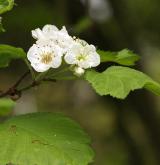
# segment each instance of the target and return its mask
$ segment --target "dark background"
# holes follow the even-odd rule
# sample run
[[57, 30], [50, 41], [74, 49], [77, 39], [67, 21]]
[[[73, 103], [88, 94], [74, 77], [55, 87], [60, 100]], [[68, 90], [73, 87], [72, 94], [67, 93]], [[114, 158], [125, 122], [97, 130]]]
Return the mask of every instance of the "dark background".
[[[110, 97], [98, 97], [86, 82], [82, 81], [69, 81], [65, 82], [61, 81], [54, 84], [45, 84], [37, 88], [24, 93], [23, 97], [18, 101], [13, 114], [19, 114], [38, 111], [54, 111], [62, 112], [70, 116], [75, 120], [79, 122], [92, 138], [92, 144], [95, 150], [96, 154], [94, 165], [160, 165], [160, 98], [144, 90], [138, 90], [133, 92], [123, 101], [114, 99]], [[34, 42], [31, 36], [31, 30], [38, 27], [42, 28], [46, 24], [53, 24], [61, 28], [64, 24], [71, 35], [75, 35], [95, 45], [100, 49], [118, 51], [124, 48], [128, 48], [141, 56], [141, 61], [134, 67], [143, 71], [159, 82], [160, 80], [160, 0], [80, 0], [16, 0], [16, 5], [13, 10], [3, 15], [3, 23], [7, 33], [0, 33], [0, 43], [6, 44], [10, 44], [14, 46], [22, 47], [27, 51]], [[0, 88], [7, 89], [27, 68], [23, 62], [13, 61], [9, 68], [0, 70]], [[111, 64], [103, 64], [97, 69], [103, 70]]]

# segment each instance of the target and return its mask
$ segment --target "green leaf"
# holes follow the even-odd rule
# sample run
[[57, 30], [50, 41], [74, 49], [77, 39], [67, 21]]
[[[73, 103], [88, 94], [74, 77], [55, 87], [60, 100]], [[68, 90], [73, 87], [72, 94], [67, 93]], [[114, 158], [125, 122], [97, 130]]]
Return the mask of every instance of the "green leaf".
[[0, 116], [5, 116], [9, 115], [12, 111], [13, 107], [15, 106], [15, 102], [10, 99], [6, 98], [2, 99], [0, 99]]
[[3, 124], [0, 125], [0, 164], [4, 164], [11, 163], [16, 165], [20, 164], [25, 165], [86, 165], [92, 161], [94, 155], [92, 150], [89, 145], [90, 141], [88, 137], [80, 127], [80, 126], [70, 119], [60, 114], [50, 113], [33, 113], [35, 114], [30, 114], [14, 117], [10, 119]]
[[118, 52], [114, 52], [106, 51], [99, 50], [97, 51], [101, 58], [101, 62], [113, 62], [123, 65], [127, 66], [131, 66], [135, 65], [135, 62], [138, 61], [140, 57], [131, 51], [127, 49], [124, 49]]
[[14, 0], [0, 0], [0, 14], [4, 13], [12, 9], [14, 5]]
[[95, 71], [87, 71], [86, 75], [85, 76], [86, 80], [88, 80], [99, 95], [110, 95], [117, 98], [122, 99], [124, 99], [129, 93], [131, 91], [138, 89], [145, 88], [158, 95], [160, 95], [160, 84], [159, 84], [151, 79], [150, 77], [141, 72], [127, 67], [117, 66], [111, 66], [113, 67], [109, 67], [108, 69], [101, 73], [99, 73]]
[[26, 56], [26, 54], [23, 49], [14, 47], [13, 46], [5, 45], [0, 45], [0, 68], [5, 67], [7, 67], [9, 64], [11, 60], [18, 59], [24, 59]]

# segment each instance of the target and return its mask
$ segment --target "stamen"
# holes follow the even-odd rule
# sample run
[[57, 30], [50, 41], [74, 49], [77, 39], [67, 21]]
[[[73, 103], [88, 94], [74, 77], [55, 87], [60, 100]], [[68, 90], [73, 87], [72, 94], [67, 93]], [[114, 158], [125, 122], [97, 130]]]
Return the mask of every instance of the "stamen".
[[52, 53], [46, 53], [48, 54], [43, 54], [41, 60], [42, 63], [47, 64], [48, 64], [52, 61], [53, 57]]
[[84, 55], [81, 54], [77, 56], [77, 60], [80, 61], [85, 61], [87, 57], [88, 56]]

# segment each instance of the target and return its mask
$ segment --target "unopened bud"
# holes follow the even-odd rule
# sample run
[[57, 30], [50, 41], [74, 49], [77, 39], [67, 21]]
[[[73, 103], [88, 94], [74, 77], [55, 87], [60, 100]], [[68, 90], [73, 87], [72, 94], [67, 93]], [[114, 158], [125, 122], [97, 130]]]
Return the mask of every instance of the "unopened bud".
[[76, 66], [74, 69], [74, 74], [79, 77], [83, 75], [85, 71], [83, 68], [79, 67]]

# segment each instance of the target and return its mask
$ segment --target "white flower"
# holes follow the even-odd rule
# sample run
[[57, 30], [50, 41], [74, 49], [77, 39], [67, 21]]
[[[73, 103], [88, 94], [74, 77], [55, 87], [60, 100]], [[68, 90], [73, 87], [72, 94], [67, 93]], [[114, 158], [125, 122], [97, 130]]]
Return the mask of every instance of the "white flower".
[[55, 44], [62, 48], [63, 52], [63, 53], [67, 53], [66, 52], [74, 42], [73, 38], [70, 36], [69, 35], [64, 25], [60, 31], [56, 26], [52, 25], [45, 25], [42, 30], [38, 28], [34, 30], [32, 30], [32, 34], [33, 38], [37, 39], [38, 40], [51, 40]]
[[35, 44], [29, 49], [27, 56], [33, 68], [38, 72], [43, 72], [49, 69], [50, 68], [58, 68], [61, 64], [62, 60], [62, 56], [65, 55], [64, 59], [65, 59], [66, 63], [73, 65], [74, 69], [74, 73], [78, 76], [82, 75], [86, 71], [83, 69], [85, 69], [98, 66], [100, 63], [100, 57], [98, 53], [97, 55], [96, 49], [94, 45], [89, 45], [86, 41], [78, 39], [77, 40], [74, 36], [73, 39], [68, 33], [64, 25], [60, 31], [56, 26], [52, 25], [45, 25], [42, 29], [38, 28], [32, 31], [32, 36], [37, 40]]
[[62, 51], [60, 47], [49, 40], [39, 40], [38, 43], [34, 44], [29, 50], [27, 54], [27, 57], [30, 62], [31, 62], [31, 66], [38, 72], [42, 72], [46, 71], [50, 68], [57, 68], [61, 65], [63, 52]]
[[94, 45], [90, 45], [86, 42], [83, 40], [79, 40], [79, 39], [74, 42], [76, 43], [72, 45], [72, 46], [67, 52], [64, 58], [66, 62], [66, 63], [76, 65], [80, 67], [81, 68], [85, 69], [98, 66], [100, 63], [100, 57], [98, 53], [97, 55], [96, 49]]

